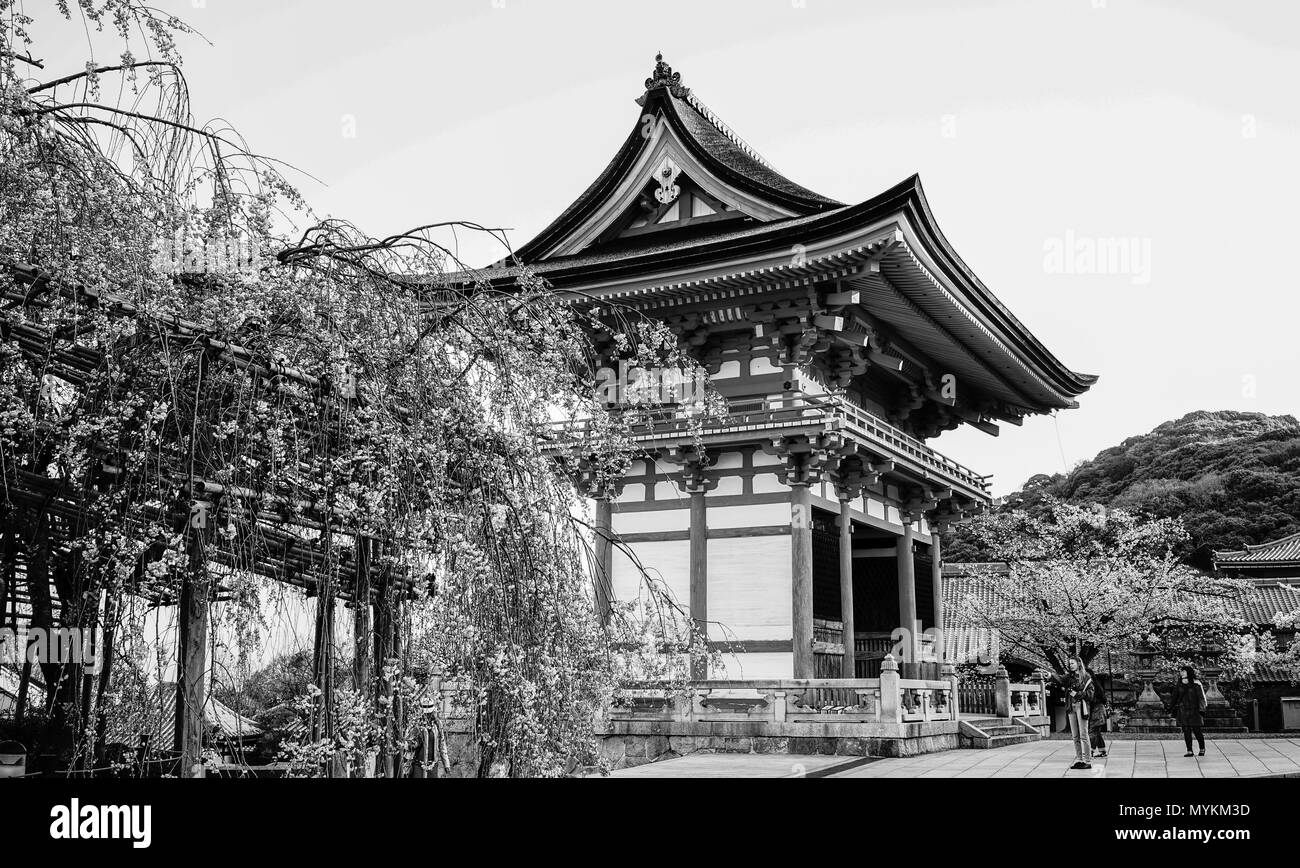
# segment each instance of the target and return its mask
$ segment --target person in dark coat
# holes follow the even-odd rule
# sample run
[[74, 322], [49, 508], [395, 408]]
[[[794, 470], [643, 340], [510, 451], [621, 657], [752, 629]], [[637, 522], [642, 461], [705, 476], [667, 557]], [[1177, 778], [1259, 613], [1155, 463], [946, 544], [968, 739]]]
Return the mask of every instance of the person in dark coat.
[[1093, 700], [1090, 705], [1089, 726], [1090, 742], [1093, 757], [1106, 757], [1108, 753], [1107, 746], [1103, 735], [1109, 715], [1109, 710], [1103, 690], [1094, 678], [1092, 682], [1093, 692]]
[[1186, 749], [1185, 757], [1192, 757], [1192, 738], [1194, 734], [1199, 747], [1199, 756], [1205, 756], [1205, 741], [1203, 732], [1204, 718], [1207, 702], [1204, 687], [1198, 676], [1195, 667], [1189, 665], [1182, 667], [1180, 680], [1175, 684], [1174, 701], [1174, 710], [1178, 725], [1182, 727]]

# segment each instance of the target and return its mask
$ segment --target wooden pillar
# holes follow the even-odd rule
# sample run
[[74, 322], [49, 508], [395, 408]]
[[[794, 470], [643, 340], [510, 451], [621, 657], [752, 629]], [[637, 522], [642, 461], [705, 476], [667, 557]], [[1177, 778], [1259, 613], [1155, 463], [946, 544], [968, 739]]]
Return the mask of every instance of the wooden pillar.
[[804, 482], [791, 485], [792, 570], [793, 677], [797, 679], [814, 678], [813, 628], [813, 565], [811, 503], [809, 486]]
[[[942, 553], [939, 529], [931, 524], [930, 531], [932, 540], [930, 550], [934, 621], [933, 625], [936, 629], [940, 641], [946, 644], [943, 632], [945, 627], [943, 593]], [[945, 660], [947, 655], [945, 650], [944, 656]]]
[[192, 508], [187, 531], [188, 570], [181, 587], [178, 611], [178, 648], [175, 746], [180, 754], [180, 777], [202, 777], [201, 762], [209, 616], [210, 587], [206, 563], [205, 540], [210, 504], [196, 502]]
[[843, 653], [841, 674], [845, 678], [852, 678], [856, 676], [852, 538], [852, 520], [850, 515], [851, 501], [849, 497], [841, 495], [840, 499], [839, 538], [839, 553], [840, 593]]
[[705, 641], [704, 654], [693, 654], [691, 658], [691, 678], [697, 680], [708, 678], [707, 631], [708, 610], [707, 603], [707, 514], [704, 490], [697, 490], [690, 493], [690, 567], [689, 608], [694, 632]]
[[596, 564], [593, 578], [595, 611], [599, 622], [603, 625], [607, 624], [611, 616], [613, 599], [612, 576], [613, 561], [612, 526], [612, 500], [608, 497], [598, 497], [596, 501], [595, 520], [596, 531], [595, 548]]
[[313, 679], [320, 692], [317, 699], [317, 712], [313, 719], [311, 734], [313, 741], [333, 737], [333, 720], [334, 649], [335, 625], [334, 621], [335, 599], [332, 582], [325, 578], [318, 586], [313, 657]]
[[371, 587], [370, 574], [372, 555], [372, 541], [359, 531], [355, 538], [355, 551], [356, 575], [353, 595], [354, 611], [354, 642], [353, 673], [354, 687], [362, 696], [368, 696], [371, 687], [372, 673], [372, 624], [370, 594]]
[[917, 605], [915, 581], [915, 567], [913, 557], [914, 534], [911, 522], [908, 517], [903, 516], [903, 534], [897, 539], [896, 548], [898, 583], [899, 617], [900, 626], [907, 631], [906, 637], [909, 659], [901, 660], [904, 677], [913, 677], [916, 670], [918, 643], [917, 628]]

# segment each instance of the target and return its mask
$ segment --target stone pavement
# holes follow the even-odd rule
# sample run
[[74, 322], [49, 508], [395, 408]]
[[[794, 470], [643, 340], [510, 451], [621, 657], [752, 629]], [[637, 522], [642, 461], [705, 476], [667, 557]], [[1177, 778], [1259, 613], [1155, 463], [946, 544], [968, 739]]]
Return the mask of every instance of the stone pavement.
[[1206, 757], [1185, 758], [1181, 739], [1114, 740], [1108, 758], [1094, 758], [1092, 770], [1072, 771], [1073, 745], [1071, 741], [1047, 740], [989, 750], [962, 749], [899, 759], [885, 759], [814, 755], [698, 753], [612, 772], [614, 778], [771, 778], [794, 777], [881, 778], [1231, 778], [1284, 775], [1300, 777], [1300, 737], [1272, 739], [1208, 740]]
[[1208, 740], [1206, 757], [1185, 758], [1182, 739], [1112, 741], [1108, 758], [1094, 758], [1092, 770], [1070, 771], [1075, 754], [1071, 741], [1047, 740], [991, 750], [957, 750], [900, 759], [888, 759], [833, 775], [837, 777], [874, 778], [880, 777], [971, 778], [1238, 778], [1288, 774], [1300, 776], [1300, 738], [1271, 739]]
[[612, 772], [610, 776], [616, 778], [759, 778], [822, 777], [837, 771], [841, 772], [883, 760], [861, 757], [817, 755], [714, 753], [693, 753], [682, 757], [645, 764]]

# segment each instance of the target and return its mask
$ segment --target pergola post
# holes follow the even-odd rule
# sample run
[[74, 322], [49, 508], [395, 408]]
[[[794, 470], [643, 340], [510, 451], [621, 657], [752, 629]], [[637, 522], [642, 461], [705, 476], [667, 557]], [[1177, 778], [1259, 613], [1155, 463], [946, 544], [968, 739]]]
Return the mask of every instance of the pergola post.
[[181, 587], [178, 611], [178, 645], [175, 730], [175, 747], [180, 755], [180, 776], [186, 778], [203, 777], [203, 770], [201, 765], [209, 616], [210, 582], [206, 566], [205, 540], [211, 504], [204, 501], [194, 501], [187, 528], [188, 569]]
[[355, 689], [364, 696], [368, 696], [371, 687], [372, 671], [372, 621], [370, 591], [370, 573], [372, 557], [372, 541], [359, 531], [355, 538], [355, 552], [356, 574], [353, 598], [354, 653], [353, 658], [353, 676]]

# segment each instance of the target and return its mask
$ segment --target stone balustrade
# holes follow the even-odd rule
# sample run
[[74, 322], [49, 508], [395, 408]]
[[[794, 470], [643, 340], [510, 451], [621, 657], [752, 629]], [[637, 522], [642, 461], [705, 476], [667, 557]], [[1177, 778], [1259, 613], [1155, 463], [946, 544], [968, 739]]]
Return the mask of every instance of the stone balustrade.
[[958, 720], [956, 677], [949, 666], [944, 678], [937, 680], [902, 679], [893, 656], [886, 656], [880, 678], [850, 679], [786, 679], [691, 681], [678, 690], [654, 683], [629, 684], [619, 691], [610, 713], [611, 720], [631, 721], [801, 723], [907, 723]]

